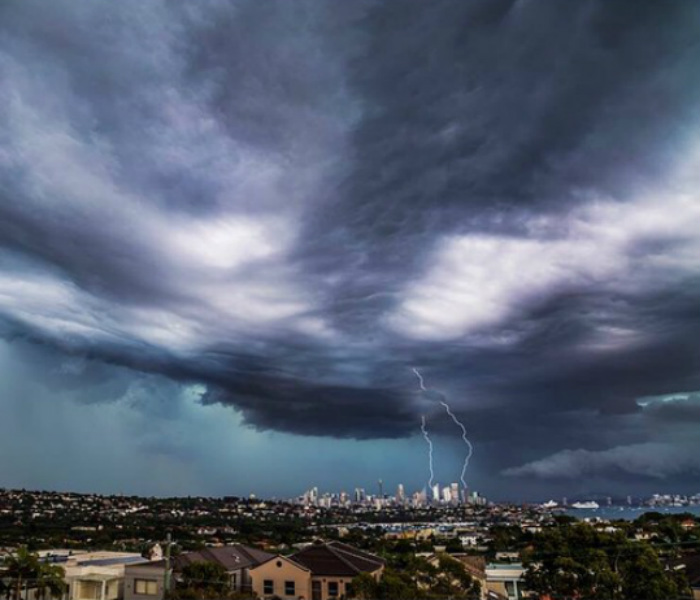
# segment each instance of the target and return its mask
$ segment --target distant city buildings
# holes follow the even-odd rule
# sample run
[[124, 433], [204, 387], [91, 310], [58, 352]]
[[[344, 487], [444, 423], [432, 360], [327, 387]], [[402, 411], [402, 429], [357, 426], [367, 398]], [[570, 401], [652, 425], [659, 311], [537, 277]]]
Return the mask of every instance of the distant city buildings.
[[380, 478], [378, 482], [378, 494], [373, 496], [360, 487], [355, 488], [352, 496], [344, 491], [319, 493], [318, 487], [312, 487], [293, 501], [304, 506], [326, 508], [361, 506], [370, 507], [379, 510], [385, 507], [398, 507], [403, 506], [417, 508], [432, 506], [460, 505], [487, 506], [488, 500], [475, 491], [470, 492], [466, 489], [461, 489], [459, 484], [455, 482], [445, 486], [435, 483], [429, 490], [425, 488], [408, 496], [402, 483], [397, 484], [395, 496], [384, 495], [383, 482]]
[[398, 484], [396, 496], [395, 501], [396, 499], [396, 503], [401, 505], [406, 503], [405, 502], [406, 498], [405, 497], [405, 492], [404, 485], [402, 484]]

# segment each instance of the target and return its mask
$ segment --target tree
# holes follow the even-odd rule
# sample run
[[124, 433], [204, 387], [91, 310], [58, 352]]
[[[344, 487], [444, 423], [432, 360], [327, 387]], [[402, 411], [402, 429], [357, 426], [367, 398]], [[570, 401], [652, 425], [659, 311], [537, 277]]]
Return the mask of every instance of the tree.
[[360, 600], [375, 600], [379, 597], [378, 584], [374, 577], [364, 572], [353, 578], [351, 585], [352, 592], [351, 597]]
[[62, 597], [66, 589], [65, 576], [65, 572], [63, 568], [57, 565], [46, 564], [42, 564], [41, 568], [38, 574], [37, 581], [37, 594], [40, 599], [44, 600], [47, 595], [51, 598], [58, 598]]
[[8, 581], [7, 588], [14, 600], [21, 600], [24, 587], [30, 587], [36, 590], [39, 597], [44, 599], [48, 591], [49, 596], [53, 598], [61, 597], [65, 589], [64, 577], [65, 573], [62, 567], [43, 563], [36, 554], [28, 551], [26, 547], [20, 547], [16, 553], [5, 558], [4, 565], [5, 569], [4, 576]]
[[599, 598], [614, 600], [666, 600], [680, 595], [684, 590], [677, 575], [664, 569], [655, 550], [648, 544], [629, 540], [622, 534], [601, 532], [587, 524], [577, 524], [572, 526], [566, 525], [540, 533], [534, 538], [532, 547], [526, 557], [527, 568], [525, 582], [527, 588], [539, 594], [560, 598], [575, 598], [579, 600], [593, 600]]
[[396, 571], [388, 567], [384, 572], [380, 581], [377, 582], [372, 576], [366, 573], [361, 573], [354, 578], [351, 583], [352, 597], [358, 600], [414, 600], [418, 597], [417, 588], [409, 573]]
[[405, 573], [395, 572], [387, 568], [383, 574], [378, 586], [378, 599], [387, 600], [414, 600], [417, 596], [417, 589], [409, 574]]
[[464, 549], [462, 543], [458, 537], [454, 537], [449, 539], [446, 544], [445, 550], [449, 553], [461, 553]]
[[430, 593], [434, 596], [454, 598], [462, 598], [466, 600], [478, 600], [481, 596], [481, 586], [479, 582], [473, 579], [462, 562], [448, 555], [443, 554], [439, 556], [437, 570], [438, 574], [435, 578], [433, 584], [430, 588]]
[[626, 597], [642, 600], [662, 600], [681, 596], [685, 590], [682, 581], [674, 577], [672, 572], [665, 571], [652, 547], [647, 544], [639, 544], [629, 548], [621, 560], [620, 569]]
[[189, 599], [221, 598], [228, 595], [230, 588], [228, 574], [225, 568], [221, 564], [201, 561], [188, 564], [182, 569], [181, 580], [172, 594], [172, 598]]
[[490, 554], [494, 554], [499, 551], [511, 550], [521, 546], [523, 541], [523, 534], [520, 528], [516, 526], [496, 525], [490, 529], [491, 541], [489, 545]]

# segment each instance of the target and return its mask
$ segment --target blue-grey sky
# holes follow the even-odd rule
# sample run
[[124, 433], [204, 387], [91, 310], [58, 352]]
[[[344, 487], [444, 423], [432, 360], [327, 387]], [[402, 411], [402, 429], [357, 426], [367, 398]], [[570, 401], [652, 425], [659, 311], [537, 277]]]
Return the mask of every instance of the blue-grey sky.
[[[422, 2], [202, 1], [194, 3], [9, 0], [0, 10], [0, 486], [168, 494], [296, 494], [311, 485], [334, 489], [375, 486], [376, 478], [418, 489], [427, 481], [426, 445], [419, 432], [423, 415], [436, 443], [438, 480], [457, 481], [464, 454], [460, 434], [437, 401], [446, 398], [465, 425], [475, 450], [467, 475], [470, 486], [496, 497], [516, 499], [604, 492], [696, 491], [700, 469], [700, 178], [700, 6], [696, 2], [479, 0]], [[419, 368], [431, 393], [421, 393], [411, 368]]]

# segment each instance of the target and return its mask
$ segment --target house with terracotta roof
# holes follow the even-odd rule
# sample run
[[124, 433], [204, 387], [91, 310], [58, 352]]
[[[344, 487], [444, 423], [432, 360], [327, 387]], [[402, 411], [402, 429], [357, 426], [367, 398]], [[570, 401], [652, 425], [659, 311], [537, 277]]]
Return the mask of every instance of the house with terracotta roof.
[[286, 600], [338, 600], [352, 596], [351, 583], [353, 578], [362, 573], [367, 573], [379, 580], [382, 575], [385, 564], [381, 558], [340, 542], [333, 541], [325, 543], [316, 543], [303, 549], [289, 557], [277, 556], [251, 569], [252, 590], [259, 597], [265, 600], [275, 598]]
[[174, 580], [178, 581], [178, 574], [185, 566], [198, 562], [208, 562], [220, 564], [225, 568], [229, 577], [230, 584], [233, 591], [247, 591], [251, 590], [250, 569], [271, 559], [274, 555], [258, 549], [240, 544], [218, 547], [208, 547], [199, 551], [184, 553], [179, 555], [173, 559]]

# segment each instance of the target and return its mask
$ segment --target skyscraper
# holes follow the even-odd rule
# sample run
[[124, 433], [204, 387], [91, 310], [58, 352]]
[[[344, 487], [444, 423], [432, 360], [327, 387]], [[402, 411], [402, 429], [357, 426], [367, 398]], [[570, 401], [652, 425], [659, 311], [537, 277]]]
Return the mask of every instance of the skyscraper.
[[355, 488], [354, 495], [354, 500], [356, 504], [360, 504], [364, 503], [366, 495], [365, 494], [365, 490], [362, 488]]
[[451, 491], [451, 497], [450, 499], [451, 503], [455, 504], [459, 504], [460, 500], [459, 488], [459, 484], [455, 482], [456, 483], [452, 483], [450, 487]]
[[445, 503], [450, 503], [452, 499], [452, 495], [451, 488], [450, 486], [445, 486], [442, 490], [442, 501]]

